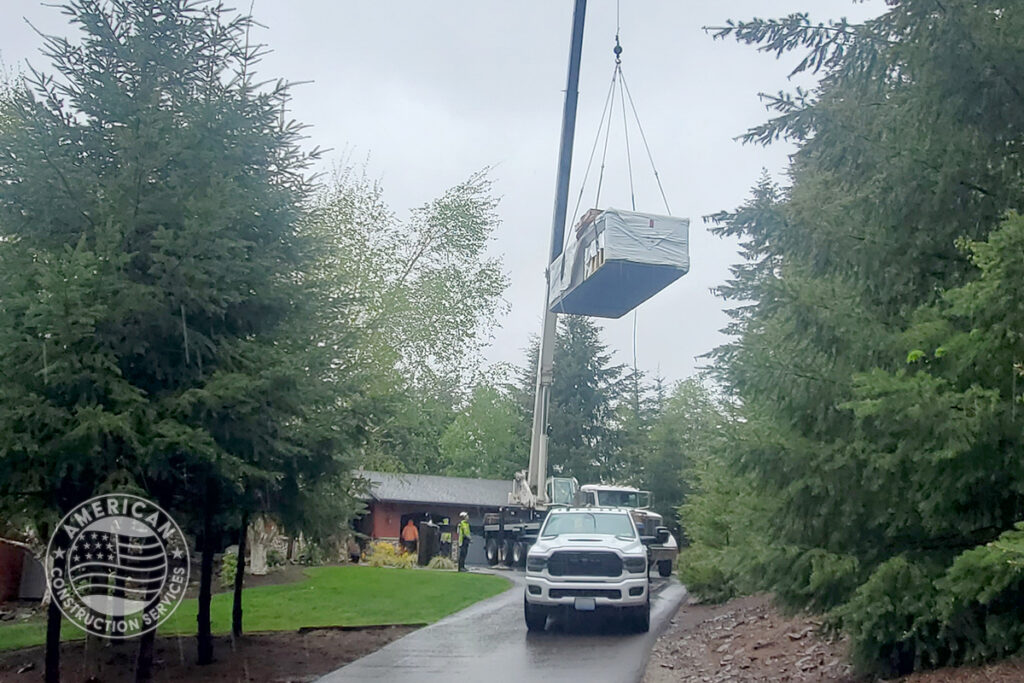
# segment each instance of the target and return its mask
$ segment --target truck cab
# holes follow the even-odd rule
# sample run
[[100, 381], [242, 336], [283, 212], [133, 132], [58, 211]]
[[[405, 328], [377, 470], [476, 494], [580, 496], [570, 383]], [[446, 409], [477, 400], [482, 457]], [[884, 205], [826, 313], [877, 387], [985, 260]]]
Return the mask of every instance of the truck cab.
[[[615, 507], [628, 509], [642, 535], [654, 536], [657, 529], [665, 524], [661, 515], [649, 509], [652, 502], [652, 496], [650, 492], [627, 486], [586, 484], [580, 487], [578, 499], [582, 505], [592, 507]], [[650, 546], [651, 559], [661, 577], [670, 577], [673, 562], [678, 554], [678, 543], [670, 533], [668, 539], [665, 543]]]

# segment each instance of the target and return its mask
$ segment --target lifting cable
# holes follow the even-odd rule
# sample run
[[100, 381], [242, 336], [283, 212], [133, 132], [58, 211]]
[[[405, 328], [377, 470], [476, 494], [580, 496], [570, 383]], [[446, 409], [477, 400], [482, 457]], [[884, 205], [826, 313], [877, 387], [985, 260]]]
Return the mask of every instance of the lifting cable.
[[[671, 216], [671, 210], [648, 142], [634, 101], [622, 70], [621, 57], [623, 50], [620, 41], [621, 28], [620, 15], [620, 0], [616, 0], [616, 22], [615, 45], [613, 49], [615, 60], [611, 81], [584, 174], [576, 204], [571, 216], [574, 220], [578, 214], [598, 145], [601, 141], [603, 127], [604, 137], [600, 169], [598, 175], [597, 186], [593, 208], [599, 208], [615, 104], [616, 86], [621, 104], [624, 140], [632, 211], [636, 211], [635, 188], [629, 134], [629, 123], [626, 105], [627, 99], [667, 214]], [[632, 328], [634, 396], [634, 410], [639, 414], [639, 381], [637, 357], [637, 312], [634, 308]], [[567, 243], [572, 231], [566, 231], [563, 250]]]
[[[601, 160], [593, 208], [600, 208], [600, 199], [617, 96], [619, 98], [622, 114], [624, 138], [632, 210], [636, 211], [635, 188], [629, 132], [629, 119], [626, 105], [627, 101], [642, 142], [667, 214], [671, 216], [671, 210], [641, 121], [622, 68], [621, 57], [623, 50], [620, 39], [619, 1], [616, 5], [616, 24], [615, 45], [613, 49], [615, 60], [611, 79], [596, 134], [584, 173], [576, 204], [570, 217], [575, 219], [578, 215], [598, 146], [603, 140]], [[572, 232], [566, 231], [564, 248]]]

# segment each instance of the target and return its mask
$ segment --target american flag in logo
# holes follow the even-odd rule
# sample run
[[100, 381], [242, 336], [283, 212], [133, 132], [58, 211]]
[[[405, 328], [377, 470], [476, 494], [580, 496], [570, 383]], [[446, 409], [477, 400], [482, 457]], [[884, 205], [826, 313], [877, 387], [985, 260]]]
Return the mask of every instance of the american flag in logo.
[[158, 595], [166, 577], [167, 567], [167, 556], [163, 545], [157, 536], [147, 529], [129, 529], [135, 534], [118, 530], [93, 530], [85, 529], [76, 539], [69, 551], [68, 574], [74, 588], [84, 602], [103, 612], [123, 613], [139, 610]]

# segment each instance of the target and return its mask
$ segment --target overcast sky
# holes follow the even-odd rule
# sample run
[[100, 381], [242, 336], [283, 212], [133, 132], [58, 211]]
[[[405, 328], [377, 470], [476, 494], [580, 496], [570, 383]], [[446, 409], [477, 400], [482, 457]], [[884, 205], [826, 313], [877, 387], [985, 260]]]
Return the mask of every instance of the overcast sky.
[[[565, 85], [573, 0], [255, 0], [253, 14], [266, 27], [253, 36], [273, 49], [259, 69], [263, 77], [313, 82], [295, 89], [293, 117], [311, 126], [309, 143], [333, 149], [324, 162], [367, 161], [368, 173], [382, 181], [388, 202], [401, 217], [483, 167], [490, 167], [501, 204], [493, 252], [500, 255], [512, 283], [506, 293], [511, 309], [488, 352], [488, 360], [522, 363], [530, 334], [539, 334], [543, 296], [543, 269], [549, 246], [558, 142]], [[714, 41], [701, 27], [736, 20], [809, 11], [814, 21], [842, 17], [857, 21], [884, 12], [884, 0], [621, 0], [620, 14], [623, 68], [673, 214], [691, 218], [690, 273], [638, 308], [636, 353], [640, 369], [674, 380], [685, 378], [703, 363], [697, 358], [725, 340], [719, 331], [727, 322], [721, 301], [708, 290], [728, 278], [728, 266], [737, 260], [735, 245], [709, 235], [701, 216], [742, 204], [763, 168], [782, 180], [790, 147], [780, 144], [767, 148], [742, 145], [733, 138], [768, 117], [756, 94], [810, 85], [810, 80], [786, 80], [797, 57], [776, 58], [732, 41]], [[587, 10], [570, 209], [574, 208], [612, 73], [616, 10], [615, 0], [590, 0]], [[38, 52], [41, 40], [19, 15], [47, 34], [72, 35], [64, 15], [33, 0], [0, 0], [0, 57], [9, 68], [31, 63], [36, 67], [49, 67]], [[620, 110], [611, 137], [601, 206], [630, 207]], [[664, 213], [664, 205], [634, 127], [630, 130], [637, 210]], [[617, 361], [632, 364], [632, 313], [619, 320], [600, 323]], [[596, 185], [590, 180], [580, 212], [590, 206]]]

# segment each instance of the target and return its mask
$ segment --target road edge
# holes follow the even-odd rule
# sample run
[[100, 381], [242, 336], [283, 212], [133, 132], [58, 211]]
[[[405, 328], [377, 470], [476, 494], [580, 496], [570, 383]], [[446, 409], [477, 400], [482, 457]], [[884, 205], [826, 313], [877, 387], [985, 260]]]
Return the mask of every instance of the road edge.
[[688, 594], [687, 588], [674, 577], [658, 594], [652, 614], [651, 627], [646, 636], [647, 650], [633, 678], [634, 683], [640, 683], [645, 675], [654, 646], [659, 638], [667, 629]]

